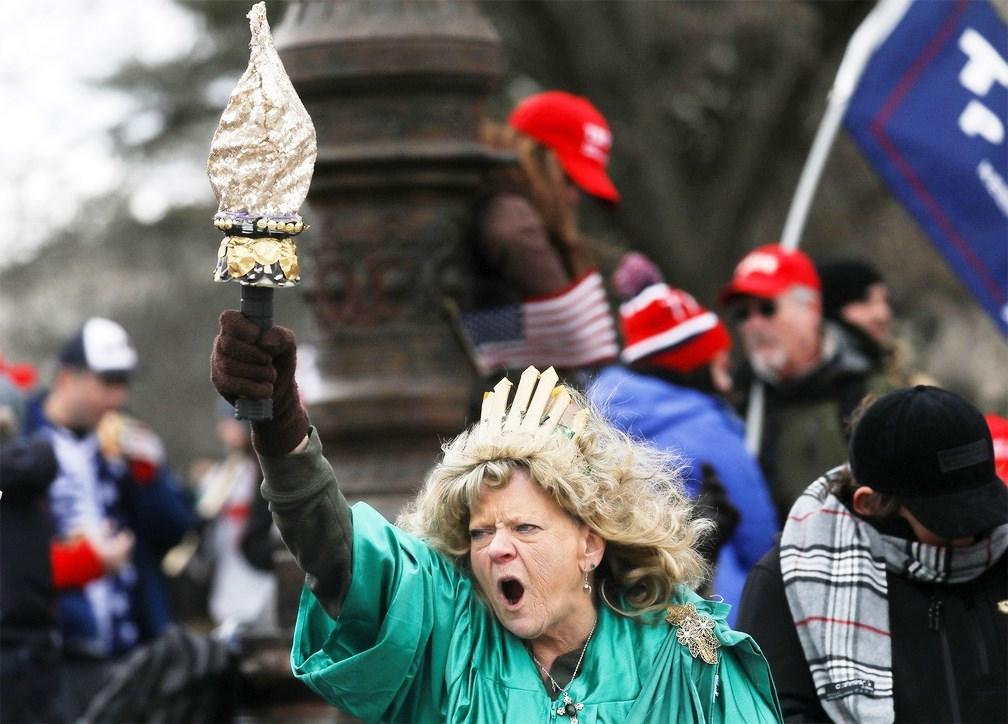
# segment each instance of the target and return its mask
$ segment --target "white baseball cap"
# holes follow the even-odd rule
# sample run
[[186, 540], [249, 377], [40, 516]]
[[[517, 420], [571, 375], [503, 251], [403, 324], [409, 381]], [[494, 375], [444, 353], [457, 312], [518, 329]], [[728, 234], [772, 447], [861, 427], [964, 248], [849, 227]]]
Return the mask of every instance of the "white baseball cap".
[[136, 351], [130, 344], [129, 338], [124, 328], [116, 322], [105, 318], [96, 317], [87, 320], [80, 331], [71, 338], [62, 349], [59, 359], [62, 364], [86, 369], [97, 374], [108, 375], [128, 375], [135, 370], [138, 359]]

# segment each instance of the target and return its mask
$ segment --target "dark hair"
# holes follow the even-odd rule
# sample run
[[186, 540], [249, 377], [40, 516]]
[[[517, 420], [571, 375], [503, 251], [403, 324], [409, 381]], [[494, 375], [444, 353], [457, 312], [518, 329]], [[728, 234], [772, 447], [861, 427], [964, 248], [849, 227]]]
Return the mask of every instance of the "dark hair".
[[[861, 485], [855, 478], [849, 466], [843, 466], [828, 478], [829, 485], [828, 490], [849, 508], [853, 509], [853, 494]], [[862, 516], [870, 520], [881, 521], [890, 519], [896, 516], [904, 502], [897, 496], [874, 491], [871, 495], [870, 499], [876, 507], [874, 514]]]
[[[849, 465], [841, 468], [829, 477], [829, 492], [838, 498], [849, 508], [853, 509], [853, 494], [862, 484], [857, 481]], [[876, 506], [876, 512], [870, 516], [863, 516], [870, 519], [879, 521], [889, 519], [895, 516], [903, 504], [898, 496], [877, 492], [872, 493], [871, 499]], [[846, 421], [846, 425], [848, 437], [867, 410], [879, 397], [878, 393], [869, 392], [861, 399]]]
[[687, 373], [681, 373], [662, 366], [651, 363], [646, 358], [630, 365], [633, 370], [656, 377], [675, 385], [696, 390], [713, 395], [721, 394], [714, 386], [710, 370], [710, 363], [703, 364]]

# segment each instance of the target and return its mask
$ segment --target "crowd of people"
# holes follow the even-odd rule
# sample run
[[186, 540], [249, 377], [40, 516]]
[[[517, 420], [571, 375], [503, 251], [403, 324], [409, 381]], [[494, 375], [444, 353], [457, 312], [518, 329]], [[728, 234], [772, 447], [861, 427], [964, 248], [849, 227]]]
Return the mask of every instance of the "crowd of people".
[[[584, 195], [614, 209], [621, 196], [606, 171], [613, 138], [603, 115], [584, 97], [547, 91], [520, 102], [504, 124], [487, 124], [487, 142], [514, 153], [516, 164], [490, 175], [473, 208], [466, 245], [475, 294], [455, 301], [462, 341], [478, 375], [466, 430], [431, 453], [431, 472], [394, 525], [366, 504], [346, 502], [297, 388], [295, 335], [280, 326], [264, 331], [237, 312], [224, 312], [210, 359], [210, 378], [223, 399], [216, 425], [223, 455], [183, 480], [172, 471], [155, 431], [127, 413], [128, 391], [139, 360], [125, 330], [115, 321], [93, 317], [61, 347], [51, 385], [41, 392], [28, 369], [0, 364], [1, 719], [6, 722], [101, 719], [111, 692], [141, 691], [137, 672], [178, 652], [206, 646], [200, 677], [226, 676], [229, 638], [236, 628], [275, 627], [273, 554], [281, 538], [307, 576], [292, 647], [292, 673], [325, 700], [362, 721], [502, 722], [1008, 721], [1008, 492], [1005, 423], [913, 368], [894, 331], [884, 276], [863, 258], [813, 258], [771, 243], [744, 254], [710, 306], [667, 282], [655, 261], [630, 249], [605, 279], [578, 221]], [[172, 628], [172, 584], [200, 585], [204, 638]], [[536, 320], [535, 338], [500, 346], [485, 322], [506, 309]], [[249, 425], [233, 419], [231, 404], [240, 397], [273, 399], [273, 419]]]
[[[167, 463], [163, 444], [152, 428], [128, 413], [129, 388], [140, 361], [124, 327], [111, 320], [94, 316], [60, 347], [51, 384], [40, 390], [34, 368], [26, 365], [0, 365], [0, 491], [0, 575], [0, 721], [130, 720], [164, 712], [164, 681], [191, 679], [203, 688], [231, 672], [226, 639], [180, 631], [175, 625], [186, 591], [177, 591], [198, 552], [208, 567], [206, 596], [193, 611], [206, 610], [204, 629], [233, 630], [270, 620], [272, 521], [256, 489], [261, 478], [247, 423], [232, 420], [220, 422], [219, 433], [227, 455], [190, 486]], [[161, 676], [130, 679], [157, 660]], [[175, 714], [222, 711], [204, 702], [195, 709], [174, 708]], [[131, 682], [129, 698], [120, 694], [124, 680]], [[111, 706], [104, 692], [118, 692]]]

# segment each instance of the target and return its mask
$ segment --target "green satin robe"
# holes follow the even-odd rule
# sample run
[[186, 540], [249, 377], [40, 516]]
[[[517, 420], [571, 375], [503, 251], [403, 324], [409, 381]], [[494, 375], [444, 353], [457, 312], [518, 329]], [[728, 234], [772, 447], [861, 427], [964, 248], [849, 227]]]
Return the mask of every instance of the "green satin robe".
[[[501, 626], [490, 609], [474, 593], [472, 579], [422, 542], [389, 524], [381, 515], [363, 503], [353, 506], [353, 581], [339, 617], [333, 620], [306, 586], [302, 594], [292, 650], [292, 666], [296, 676], [333, 705], [365, 721], [501, 723], [569, 722], [569, 718], [555, 714], [559, 702], [550, 699], [523, 642]], [[568, 691], [573, 699], [585, 706], [578, 714], [579, 724], [667, 722], [780, 722], [779, 707], [767, 663], [751, 638], [724, 625], [727, 604], [705, 601], [684, 588], [673, 603], [690, 602], [717, 621], [715, 633], [722, 644], [716, 666], [691, 656], [687, 647], [676, 641], [677, 630], [657, 615], [646, 622], [617, 615], [606, 606], [600, 606], [597, 626], [580, 671]]]

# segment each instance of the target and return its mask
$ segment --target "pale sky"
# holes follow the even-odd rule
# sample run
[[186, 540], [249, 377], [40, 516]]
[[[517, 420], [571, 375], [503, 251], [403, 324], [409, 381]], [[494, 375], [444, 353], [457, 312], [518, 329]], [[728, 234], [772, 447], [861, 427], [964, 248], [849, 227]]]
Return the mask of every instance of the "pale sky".
[[[130, 184], [132, 209], [138, 217], [154, 220], [172, 203], [163, 190], [154, 192], [151, 184], [136, 184], [112, 156], [107, 130], [130, 113], [135, 104], [126, 96], [93, 87], [92, 82], [112, 72], [127, 57], [153, 64], [190, 51], [201, 31], [199, 22], [189, 11], [166, 0], [4, 0], [4, 38], [0, 45], [0, 92], [5, 110], [0, 128], [0, 218], [15, 221], [19, 233], [4, 237], [0, 265], [28, 257], [50, 230], [71, 221], [82, 200]], [[202, 171], [199, 165], [183, 161], [184, 168], [171, 169], [187, 179]], [[136, 134], [151, 130], [152, 120], [136, 120]]]

